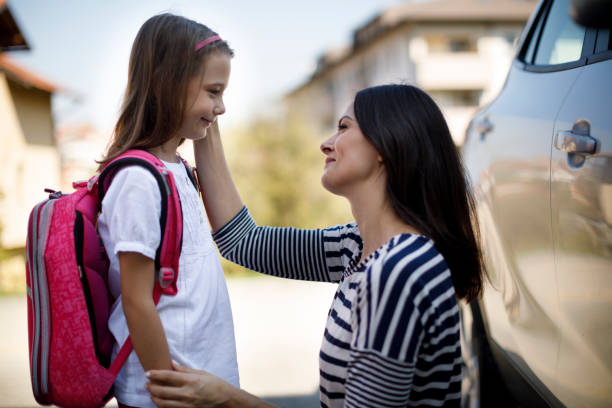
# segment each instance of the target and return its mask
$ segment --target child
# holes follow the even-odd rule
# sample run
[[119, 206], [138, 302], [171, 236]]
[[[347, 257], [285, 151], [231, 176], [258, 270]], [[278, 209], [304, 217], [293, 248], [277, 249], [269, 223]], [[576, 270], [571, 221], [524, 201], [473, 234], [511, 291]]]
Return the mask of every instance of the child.
[[162, 13], [147, 20], [137, 35], [131, 51], [127, 87], [121, 113], [114, 130], [114, 136], [100, 166], [129, 149], [143, 149], [157, 156], [173, 174], [180, 197], [184, 227], [176, 296], [162, 296], [156, 308], [151, 298], [156, 274], [154, 260], [160, 241], [161, 200], [159, 187], [152, 174], [137, 166], [125, 167], [116, 174], [102, 202], [102, 209], [98, 224], [99, 232], [110, 259], [109, 284], [115, 300], [108, 323], [116, 341], [112, 357], [130, 334], [134, 350], [115, 381], [115, 395], [121, 406], [154, 406], [145, 387], [144, 370], [171, 368], [171, 360], [208, 370], [235, 385], [239, 384], [231, 308], [222, 270], [211, 237], [204, 210], [196, 190], [190, 181], [185, 167], [177, 157], [177, 148], [184, 139], [198, 140], [205, 137], [207, 129], [225, 110], [222, 97], [229, 79], [232, 51], [226, 42], [206, 26], [183, 17]]

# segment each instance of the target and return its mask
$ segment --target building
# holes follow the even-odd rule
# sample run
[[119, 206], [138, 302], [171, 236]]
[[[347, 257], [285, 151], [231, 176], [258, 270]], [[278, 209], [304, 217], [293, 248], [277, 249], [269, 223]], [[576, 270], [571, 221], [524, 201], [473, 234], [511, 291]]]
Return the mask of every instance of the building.
[[405, 83], [414, 84], [425, 90], [438, 102], [444, 113], [456, 144], [460, 145], [463, 141], [465, 128], [478, 106], [491, 99], [501, 87], [513, 55], [514, 45], [537, 2], [533, 0], [435, 0], [424, 2], [408, 2], [386, 9], [354, 31], [352, 43], [345, 48], [329, 51], [319, 58], [316, 70], [306, 82], [286, 96], [288, 110], [299, 112], [316, 122], [321, 132], [329, 133], [356, 92], [364, 87], [388, 83]]
[[21, 67], [8, 56], [6, 51], [30, 49], [11, 14], [5, 0], [0, 0], [0, 133], [2, 140], [2, 146], [0, 150], [0, 162], [3, 166], [0, 175], [0, 289], [16, 289], [10, 282], [17, 273], [21, 274], [19, 282], [23, 282], [25, 276], [23, 258], [29, 213], [32, 207], [45, 196], [42, 188], [59, 186], [60, 180], [60, 158], [54, 136], [54, 125], [51, 112], [51, 96], [58, 90], [55, 85]]
[[106, 149], [108, 138], [102, 134], [90, 124], [84, 123], [61, 124], [56, 128], [55, 137], [60, 152], [61, 172], [61, 180], [59, 185], [62, 191], [67, 192], [73, 191], [72, 182], [77, 181], [88, 180], [96, 173], [98, 165], [97, 160], [100, 160]]

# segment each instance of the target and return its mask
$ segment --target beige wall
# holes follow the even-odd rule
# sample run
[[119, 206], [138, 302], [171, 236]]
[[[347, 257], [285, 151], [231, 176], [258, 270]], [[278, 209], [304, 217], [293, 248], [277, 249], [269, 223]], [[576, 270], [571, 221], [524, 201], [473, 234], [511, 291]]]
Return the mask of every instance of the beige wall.
[[60, 160], [53, 137], [53, 125], [51, 117], [51, 107], [50, 94], [33, 88], [26, 88], [7, 78], [5, 74], [0, 73], [0, 136], [2, 140], [0, 154], [0, 162], [2, 166], [0, 173], [0, 221], [2, 228], [0, 235], [0, 248], [15, 248], [24, 247], [29, 213], [34, 205], [45, 198], [44, 188], [58, 188], [60, 181]]
[[53, 135], [53, 125], [51, 113], [51, 96], [49, 92], [34, 88], [27, 88], [16, 82], [8, 80], [8, 84], [15, 108], [15, 112], [19, 121], [25, 141], [29, 145], [44, 146], [54, 148], [56, 144]]

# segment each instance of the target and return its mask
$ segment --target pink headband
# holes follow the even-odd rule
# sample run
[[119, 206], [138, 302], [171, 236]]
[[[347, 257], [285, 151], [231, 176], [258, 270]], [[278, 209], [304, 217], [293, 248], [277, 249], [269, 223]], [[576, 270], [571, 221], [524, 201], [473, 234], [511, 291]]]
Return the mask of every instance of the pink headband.
[[196, 52], [207, 45], [214, 42], [222, 40], [220, 39], [222, 38], [218, 35], [214, 35], [202, 41], [195, 46], [195, 50]]

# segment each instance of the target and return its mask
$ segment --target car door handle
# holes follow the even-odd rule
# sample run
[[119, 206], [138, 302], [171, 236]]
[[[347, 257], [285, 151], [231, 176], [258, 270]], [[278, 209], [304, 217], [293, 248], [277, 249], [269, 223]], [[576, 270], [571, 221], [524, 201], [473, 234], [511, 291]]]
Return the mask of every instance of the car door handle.
[[481, 142], [485, 138], [486, 134], [492, 131], [494, 127], [492, 123], [490, 122], [489, 117], [488, 115], [481, 120], [476, 123], [476, 131], [480, 134], [480, 138]]
[[590, 123], [585, 120], [581, 119], [575, 122], [571, 131], [558, 131], [555, 141], [555, 147], [559, 150], [570, 153], [586, 154], [587, 155], [595, 153], [597, 149], [597, 140], [590, 136]]
[[598, 140], [590, 136], [590, 123], [584, 119], [578, 119], [574, 124], [571, 131], [559, 131], [556, 136], [554, 145], [557, 150], [567, 152], [567, 162], [569, 167], [575, 169], [579, 169], [585, 164], [587, 156], [596, 153], [598, 148]]
[[597, 146], [597, 140], [589, 136], [577, 135], [570, 131], [560, 131], [557, 135], [555, 146], [558, 150], [564, 151], [570, 153], [592, 154], [595, 153]]

